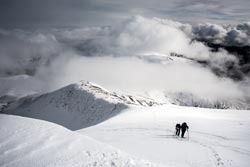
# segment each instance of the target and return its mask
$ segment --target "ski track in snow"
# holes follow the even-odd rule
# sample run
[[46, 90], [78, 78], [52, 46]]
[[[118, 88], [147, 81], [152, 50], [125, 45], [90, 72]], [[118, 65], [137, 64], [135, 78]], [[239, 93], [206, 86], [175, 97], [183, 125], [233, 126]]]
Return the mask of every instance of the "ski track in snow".
[[[182, 107], [165, 107], [165, 106], [148, 109], [131, 109], [127, 112], [120, 115], [98, 125], [77, 131], [83, 133], [101, 141], [109, 144], [126, 151], [131, 154], [151, 161], [169, 166], [184, 167], [190, 166], [195, 167], [205, 166], [214, 167], [233, 167], [237, 166], [246, 167], [250, 164], [250, 149], [248, 139], [250, 137], [249, 128], [249, 119], [250, 113], [247, 111], [214, 110]], [[176, 122], [181, 122], [186, 120], [190, 126], [190, 138], [181, 139], [174, 136], [174, 127]], [[184, 153], [180, 152], [182, 149], [189, 153]], [[155, 152], [155, 154], [149, 153], [151, 152]]]
[[[175, 137], [173, 129], [176, 122], [180, 122], [183, 120], [188, 120], [188, 123], [197, 125], [204, 121], [210, 125], [217, 124], [218, 119], [213, 119], [210, 114], [208, 122], [206, 113], [199, 109], [189, 108], [189, 110], [198, 110], [203, 116], [190, 113], [190, 115], [179, 111], [186, 107], [177, 107], [178, 110], [176, 110], [170, 106], [162, 106], [149, 108], [134, 107], [127, 109], [123, 113], [92, 127], [79, 130], [77, 132], [90, 136], [95, 139], [113, 146], [125, 151], [133, 156], [166, 166], [183, 167], [198, 167], [202, 166], [215, 167], [230, 167], [238, 166], [245, 167], [248, 162], [245, 157], [250, 158], [250, 150], [241, 146], [234, 145], [234, 142], [239, 142], [242, 140], [233, 134], [229, 133], [224, 134], [219, 131], [211, 132], [209, 128], [205, 129], [192, 127], [190, 129], [192, 137], [183, 139]], [[55, 134], [49, 136], [44, 133], [39, 135], [40, 140], [34, 141], [33, 146], [26, 147], [27, 143], [25, 142], [16, 147], [11, 147], [11, 141], [16, 140], [18, 134], [25, 134], [29, 138], [35, 134], [30, 134], [27, 129], [15, 129], [12, 134], [5, 134], [5, 140], [2, 140], [0, 146], [4, 146], [5, 150], [8, 150], [3, 153], [8, 155], [23, 150], [23, 156], [15, 155], [10, 162], [4, 161], [6, 166], [11, 166], [21, 161], [29, 161], [30, 157], [37, 154], [49, 150], [43, 145], [47, 145], [47, 141], [52, 141], [58, 138]], [[107, 164], [103, 166], [120, 166], [117, 163], [112, 161], [114, 157], [120, 157], [116, 152], [109, 155], [110, 151], [105, 153], [85, 150], [80, 153], [92, 160], [89, 160], [84, 162], [84, 166], [101, 166], [105, 163]], [[72, 153], [66, 156], [62, 156], [54, 157], [53, 161], [49, 161], [45, 164], [44, 158], [33, 163], [40, 165], [51, 166], [62, 166], [66, 162], [73, 162], [75, 167], [83, 164], [80, 157], [76, 153]], [[238, 118], [235, 120], [230, 116], [231, 120], [227, 121], [223, 120], [218, 122], [227, 125], [233, 124], [244, 128], [248, 127], [248, 120], [242, 120]], [[68, 141], [62, 140], [58, 143], [48, 146], [53, 152], [54, 148], [58, 148], [66, 146], [71, 147]], [[228, 131], [228, 129], [219, 124], [215, 126], [219, 130]], [[244, 161], [242, 166], [234, 156], [240, 157]], [[177, 153], [182, 149], [188, 151], [188, 153]], [[116, 103], [111, 109], [111, 113], [116, 110]], [[228, 110], [220, 111], [218, 109], [218, 113], [222, 112], [222, 116]], [[52, 133], [53, 128], [48, 128], [47, 132]], [[230, 152], [230, 156], [224, 154], [225, 151]], [[75, 139], [78, 144], [81, 139]], [[167, 107], [170, 113], [165, 112]], [[156, 155], [151, 155], [152, 150]], [[197, 119], [202, 121], [197, 123]], [[197, 158], [197, 156], [201, 156], [201, 159]], [[156, 112], [153, 110], [160, 110]], [[84, 110], [88, 110], [86, 107]], [[169, 155], [173, 153], [175, 155]]]
[[209, 149], [209, 151], [210, 149], [212, 153], [217, 163], [216, 162], [217, 166], [224, 167], [224, 164], [221, 157], [220, 156], [214, 148], [201, 142], [191, 139], [190, 141], [198, 144], [204, 147]]
[[[196, 140], [187, 138], [183, 139], [180, 138], [174, 135], [157, 135], [159, 136], [179, 139], [179, 140], [183, 140], [187, 139], [187, 140], [196, 144], [201, 145], [201, 146], [209, 149], [213, 155], [215, 160], [218, 167], [225, 167], [223, 162], [222, 159], [218, 153], [212, 146], [208, 145]], [[130, 132], [134, 130], [137, 131], [159, 131], [164, 132], [169, 131], [167, 132], [172, 132], [172, 131], [168, 129], [155, 128], [149, 129], [151, 128], [126, 128], [122, 129], [109, 129], [104, 131], [128, 131]], [[209, 134], [203, 133], [202, 132], [199, 134], [205, 134], [207, 136], [211, 136], [216, 137], [220, 139], [227, 139], [228, 141], [228, 138], [221, 136]], [[225, 147], [227, 147], [226, 145]]]
[[[121, 129], [114, 129], [102, 130], [105, 131], [127, 131], [132, 132], [130, 131], [135, 131], [136, 134], [136, 131], [157, 131], [168, 132], [173, 133], [172, 130], [160, 128], [127, 128], [123, 128]], [[216, 159], [217, 160], [219, 160], [218, 164], [222, 165], [224, 163], [220, 162], [223, 160], [219, 156], [215, 149], [213, 147], [203, 143], [197, 140], [191, 139], [190, 140], [188, 139], [190, 141], [198, 144], [204, 147], [208, 148], [213, 152]], [[248, 151], [248, 150], [236, 147], [233, 147], [229, 145], [224, 145], [217, 142], [216, 145], [220, 147], [224, 147], [225, 148], [230, 149], [233, 151], [246, 155], [250, 157], [250, 151]], [[193, 133], [196, 133], [203, 136], [208, 137], [213, 137], [218, 139], [219, 140], [235, 140], [235, 139], [217, 135], [201, 132], [193, 131]], [[168, 138], [167, 137], [173, 138], [176, 137], [178, 140], [179, 138], [174, 135], [157, 135], [159, 136]], [[210, 144], [213, 145], [215, 144]]]
[[[220, 143], [217, 142], [217, 144], [216, 142], [217, 146], [221, 147], [228, 148], [236, 152], [246, 155], [250, 157], [250, 151], [249, 151], [245, 149], [240, 148], [231, 146], [229, 145], [224, 145]], [[193, 132], [196, 133], [206, 136], [211, 136], [219, 139], [220, 140], [225, 140], [227, 141], [232, 140], [236, 140], [232, 138], [229, 138], [217, 135], [210, 134], [202, 132]]]

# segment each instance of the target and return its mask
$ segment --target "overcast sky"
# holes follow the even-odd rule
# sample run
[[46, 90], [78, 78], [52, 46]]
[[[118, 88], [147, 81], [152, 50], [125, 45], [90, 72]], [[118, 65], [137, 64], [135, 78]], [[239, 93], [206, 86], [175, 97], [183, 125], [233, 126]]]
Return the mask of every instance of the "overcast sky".
[[228, 23], [234, 23], [246, 21], [250, 18], [250, 0], [0, 0], [0, 28], [27, 28], [60, 27], [83, 26], [87, 26], [110, 25], [115, 22], [119, 21], [132, 15], [140, 15], [148, 17], [159, 17], [167, 19], [171, 19], [184, 22], [205, 22]]

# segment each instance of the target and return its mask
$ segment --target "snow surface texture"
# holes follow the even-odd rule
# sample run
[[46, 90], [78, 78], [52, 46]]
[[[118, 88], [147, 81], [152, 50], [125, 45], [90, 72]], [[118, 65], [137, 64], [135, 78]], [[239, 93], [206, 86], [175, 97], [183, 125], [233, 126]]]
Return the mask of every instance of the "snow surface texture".
[[[249, 141], [250, 135], [250, 115], [249, 111], [237, 110], [225, 110], [205, 109], [190, 107], [182, 107], [169, 104], [167, 105], [157, 106], [149, 108], [131, 107], [121, 114], [108, 120], [98, 125], [80, 130], [79, 133], [85, 134], [115, 147], [123, 150], [135, 156], [167, 166], [180, 167], [249, 167], [250, 161], [250, 145]], [[184, 139], [174, 136], [175, 128], [175, 124], [185, 122], [189, 125], [189, 132], [186, 133]]]
[[93, 94], [84, 89], [80, 85], [74, 84], [68, 86], [51, 93], [46, 94], [36, 97], [32, 97], [34, 96], [24, 98], [11, 105], [3, 112], [5, 113], [18, 115], [45, 120], [59, 124], [64, 126], [70, 129], [74, 130], [97, 124], [119, 113], [123, 109], [127, 107], [123, 104], [116, 102], [105, 100], [105, 97], [100, 98], [97, 94]]
[[[0, 115], [0, 166], [82, 166], [141, 166], [155, 166], [149, 162], [154, 162], [163, 166], [184, 167], [228, 167], [233, 166], [248, 167], [250, 162], [250, 148], [249, 141], [250, 113], [247, 111], [223, 110], [217, 110], [181, 107], [169, 105], [147, 108], [135, 107], [131, 107], [121, 114], [98, 125], [83, 129], [78, 131], [81, 135], [51, 123], [16, 116]], [[190, 127], [189, 138], [181, 139], [173, 136], [175, 123], [186, 121]], [[87, 135], [123, 150], [132, 155], [130, 156], [126, 155], [121, 152], [97, 142], [85, 136]], [[146, 161], [135, 160], [131, 156], [146, 159]]]
[[141, 97], [137, 97], [121, 95], [114, 93], [110, 92], [99, 86], [95, 84], [88, 82], [83, 81], [78, 84], [73, 84], [53, 92], [36, 97], [37, 96], [32, 96], [26, 97], [21, 99], [16, 102], [10, 103], [9, 106], [3, 105], [3, 113], [18, 115], [23, 116], [45, 120], [59, 124], [72, 130], [75, 130], [90, 126], [97, 124], [118, 114], [130, 104], [145, 106], [150, 106], [158, 104], [158, 103], [152, 100]]
[[143, 160], [136, 159], [118, 150], [104, 144], [98, 142], [88, 137], [69, 130], [60, 126], [47, 122], [23, 117], [0, 114], [0, 166], [4, 167], [74, 167], [84, 166], [85, 167], [128, 167], [152, 167], [156, 165]]

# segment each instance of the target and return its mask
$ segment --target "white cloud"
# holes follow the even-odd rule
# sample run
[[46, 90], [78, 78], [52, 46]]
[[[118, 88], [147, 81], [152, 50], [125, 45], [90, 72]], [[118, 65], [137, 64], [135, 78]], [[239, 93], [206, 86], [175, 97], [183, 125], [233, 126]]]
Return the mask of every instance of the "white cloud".
[[[34, 76], [28, 78], [29, 82], [20, 81], [19, 84], [10, 84], [10, 88], [6, 82], [4, 89], [9, 90], [15, 87], [18, 89], [27, 88], [27, 84], [32, 84], [31, 88], [35, 91], [45, 91], [52, 90], [83, 79], [92, 81], [112, 89], [119, 89], [131, 91], [150, 91], [154, 89], [169, 92], [186, 92], [194, 94], [198, 96], [218, 100], [218, 99], [245, 98], [249, 89], [247, 85], [240, 82], [235, 82], [228, 78], [219, 78], [208, 68], [203, 67], [194, 62], [186, 61], [185, 62], [173, 61], [166, 62], [164, 58], [169, 57], [170, 53], [182, 54], [186, 57], [191, 59], [207, 61], [214, 67], [224, 70], [225, 66], [229, 62], [237, 63], [237, 58], [222, 50], [216, 53], [212, 52], [201, 42], [193, 41], [192, 38], [204, 38], [207, 40], [215, 40], [218, 42], [224, 42], [227, 38], [230, 27], [226, 28], [218, 25], [210, 24], [202, 24], [194, 26], [169, 20], [164, 20], [156, 18], [151, 19], [137, 16], [111, 27], [97, 27], [68, 30], [62, 30], [58, 29], [45, 32], [35, 32], [31, 33], [19, 31], [1, 33], [2, 39], [1, 38], [0, 56], [2, 65], [1, 70], [2, 73], [10, 71], [20, 74], [28, 73], [25, 69], [34, 70]], [[242, 26], [238, 25], [236, 29], [243, 34], [248, 34], [248, 24], [242, 24]], [[240, 36], [242, 41], [243, 35], [236, 35], [236, 39]], [[153, 59], [158, 61], [149, 61], [148, 56]], [[38, 60], [33, 62], [30, 60]]]
[[[163, 92], [169, 93], [176, 92], [192, 93], [202, 98], [222, 100], [242, 97], [244, 93], [239, 89], [238, 84], [229, 79], [220, 79], [209, 70], [198, 65], [182, 62], [169, 62], [168, 64], [164, 65], [146, 62], [137, 58], [122, 57], [118, 58], [110, 57], [91, 57], [93, 58], [81, 57], [73, 54], [72, 57], [61, 57], [50, 66], [50, 68], [43, 69], [42, 74], [46, 79], [52, 89], [64, 86], [71, 83], [77, 82], [82, 79], [95, 82], [109, 89], [119, 91], [126, 91], [132, 93], [141, 93], [147, 91], [157, 90]], [[53, 74], [57, 74], [50, 77], [46, 74]], [[39, 75], [36, 76], [41, 78], [41, 72], [39, 77]]]

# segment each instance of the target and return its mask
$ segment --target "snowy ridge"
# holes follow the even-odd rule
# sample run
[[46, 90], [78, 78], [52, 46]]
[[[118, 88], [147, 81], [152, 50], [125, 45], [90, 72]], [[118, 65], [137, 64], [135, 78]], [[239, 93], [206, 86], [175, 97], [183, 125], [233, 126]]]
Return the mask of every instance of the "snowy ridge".
[[19, 99], [15, 102], [9, 104], [2, 112], [8, 114], [18, 115], [28, 117], [40, 119], [56, 123], [63, 126], [73, 130], [79, 129], [97, 124], [118, 114], [124, 109], [128, 107], [124, 104], [106, 99], [102, 94], [94, 94], [80, 86], [79, 84], [72, 84], [56, 91], [38, 96], [31, 96]]
[[162, 104], [158, 102], [153, 99], [144, 97], [141, 97], [129, 95], [119, 94], [115, 92], [111, 92], [100, 86], [96, 84], [86, 81], [81, 81], [80, 83], [80, 87], [83, 89], [95, 94], [104, 96], [106, 98], [104, 99], [109, 99], [113, 101], [122, 103], [127, 104], [137, 105], [149, 107], [150, 106], [157, 105], [159, 105]]
[[33, 166], [40, 167], [44, 166], [49, 167], [62, 167], [67, 166], [76, 167], [80, 166], [89, 167], [94, 167], [99, 166], [108, 167], [112, 166], [117, 167], [154, 167], [158, 166], [149, 162], [135, 158], [134, 158], [123, 152], [105, 144], [96, 141], [84, 135], [69, 130], [60, 126], [48, 122], [32, 119], [15, 116], [0, 114], [0, 166], [9, 167], [35, 167]]
[[30, 96], [22, 98], [16, 101], [9, 104], [1, 107], [3, 113], [17, 115], [34, 118], [45, 120], [59, 124], [72, 130], [75, 130], [95, 125], [104, 121], [118, 114], [128, 107], [128, 105], [152, 106], [158, 104], [158, 103], [150, 99], [144, 98], [140, 98], [132, 96], [126, 95], [119, 95], [113, 92], [109, 92], [109, 91], [95, 84], [88, 82], [81, 81], [79, 84], [73, 84], [60, 89], [56, 91], [41, 95], [42, 96]]

